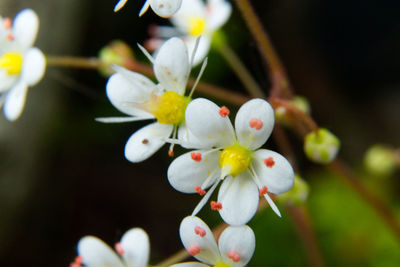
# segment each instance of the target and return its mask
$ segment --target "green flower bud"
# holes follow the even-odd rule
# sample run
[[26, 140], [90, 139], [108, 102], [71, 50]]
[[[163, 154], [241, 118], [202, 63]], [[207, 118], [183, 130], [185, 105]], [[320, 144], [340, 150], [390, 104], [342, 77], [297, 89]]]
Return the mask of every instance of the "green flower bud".
[[368, 149], [365, 155], [364, 160], [364, 165], [368, 171], [375, 175], [382, 176], [388, 176], [393, 173], [396, 167], [396, 158], [395, 151], [388, 147], [381, 145], [374, 145]]
[[[305, 97], [301, 96], [294, 96], [289, 102], [290, 104], [306, 114], [310, 114], [310, 106], [308, 101]], [[278, 122], [281, 123], [286, 126], [290, 127], [292, 123], [290, 119], [287, 114], [288, 112], [286, 107], [281, 106], [275, 109], [275, 117]]]
[[118, 40], [114, 40], [108, 45], [102, 48], [99, 53], [99, 59], [104, 66], [99, 69], [102, 75], [107, 76], [111, 75], [114, 71], [109, 67], [114, 64], [122, 66], [127, 67], [132, 64], [133, 60], [133, 52], [131, 48], [127, 44], [122, 41]]
[[340, 146], [340, 142], [338, 138], [325, 128], [319, 128], [317, 133], [313, 131], [307, 134], [305, 138], [304, 145], [304, 150], [307, 157], [312, 161], [318, 163], [325, 164], [331, 162], [336, 156], [339, 150]]
[[309, 192], [309, 187], [307, 183], [296, 173], [295, 175], [295, 179], [293, 188], [287, 192], [282, 194], [277, 195], [277, 198], [279, 202], [288, 204], [299, 205], [303, 203], [307, 200]]
[[311, 109], [308, 100], [303, 96], [295, 96], [290, 102], [291, 104], [303, 112], [307, 114], [310, 114]]

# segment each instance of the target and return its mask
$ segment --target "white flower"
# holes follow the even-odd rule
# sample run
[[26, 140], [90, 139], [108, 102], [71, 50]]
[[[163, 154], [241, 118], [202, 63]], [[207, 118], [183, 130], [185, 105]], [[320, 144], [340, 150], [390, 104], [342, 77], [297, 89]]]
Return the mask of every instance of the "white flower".
[[[183, 0], [146, 0], [146, 1], [139, 13], [139, 16], [141, 16], [146, 12], [149, 7], [151, 7], [155, 13], [161, 17], [167, 18], [168, 17], [172, 16], [180, 8], [182, 1]], [[127, 0], [120, 0], [116, 5], [114, 9], [114, 13], [118, 11], [126, 4]]]
[[199, 218], [194, 216], [189, 216], [184, 218], [180, 227], [180, 236], [185, 248], [188, 252], [190, 254], [200, 261], [205, 263], [190, 262], [172, 265], [171, 267], [197, 267], [210, 266], [208, 265], [219, 267], [241, 267], [246, 265], [251, 259], [255, 249], [255, 235], [251, 228], [246, 225], [238, 226], [231, 226], [226, 228], [222, 233], [217, 244], [211, 231], [207, 225]]
[[86, 236], [81, 239], [80, 240], [77, 247], [78, 255], [75, 260], [70, 266], [73, 267], [85, 266], [92, 267], [104, 266], [123, 267], [145, 267], [148, 265], [150, 248], [149, 240], [148, 236], [144, 230], [140, 228], [133, 228], [125, 233], [122, 237], [120, 242], [115, 245], [115, 249], [120, 256], [117, 255], [108, 245], [98, 238], [94, 236]]
[[215, 32], [226, 23], [230, 16], [232, 11], [232, 5], [226, 0], [208, 0], [206, 5], [203, 0], [184, 0], [181, 7], [178, 12], [171, 17], [170, 20], [175, 27], [171, 27], [163, 26], [154, 28], [154, 38], [148, 42], [153, 49], [157, 48], [160, 42], [160, 38], [166, 38], [177, 35], [182, 37], [188, 46], [189, 50], [192, 51], [197, 39], [201, 34], [201, 40], [198, 49], [194, 58], [194, 65], [199, 64], [208, 54], [211, 44], [213, 33]]
[[[99, 118], [98, 121], [105, 122], [123, 122], [156, 119], [157, 121], [135, 132], [129, 139], [125, 147], [125, 157], [132, 162], [140, 162], [148, 158], [152, 155], [162, 146], [166, 143], [166, 139], [172, 135], [174, 139], [178, 133], [178, 139], [184, 140], [185, 136], [180, 128], [185, 129], [184, 119], [186, 106], [190, 102], [191, 92], [188, 97], [184, 96], [186, 85], [191, 67], [189, 60], [187, 48], [183, 41], [178, 38], [170, 38], [161, 48], [154, 60], [143, 48], [143, 51], [150, 59], [154, 64], [154, 73], [160, 84], [155, 84], [148, 78], [138, 73], [127, 70], [121, 67], [113, 67], [118, 72], [109, 78], [106, 89], [108, 98], [115, 107], [126, 114], [131, 115], [128, 117], [106, 118]], [[169, 152], [172, 153], [172, 145]]]
[[36, 38], [39, 26], [39, 21], [38, 17], [34, 11], [29, 9], [25, 9], [18, 13], [13, 23], [8, 18], [2, 19], [0, 16], [0, 107], [4, 104], [3, 112], [6, 118], [11, 121], [18, 119], [23, 110], [28, 90], [28, 86], [32, 86], [38, 83], [42, 78], [45, 71], [46, 61], [42, 52], [37, 48], [32, 46]]
[[[270, 150], [258, 149], [266, 142], [272, 131], [274, 124], [274, 117], [273, 110], [266, 100], [258, 99], [250, 100], [241, 107], [237, 114], [235, 121], [236, 131], [233, 127], [228, 117], [229, 111], [225, 106], [221, 108], [209, 100], [199, 98], [192, 101], [186, 109], [186, 124], [191, 134], [197, 139], [195, 144], [185, 144], [186, 147], [200, 148], [198, 150], [181, 155], [172, 162], [168, 170], [168, 178], [170, 183], [176, 190], [186, 193], [197, 193], [205, 195], [193, 212], [194, 216], [204, 206], [221, 180], [224, 180], [220, 188], [218, 196], [218, 202], [211, 202], [212, 209], [219, 210], [221, 216], [229, 225], [241, 225], [247, 223], [254, 215], [258, 207], [259, 195], [264, 196], [274, 211], [280, 216], [279, 211], [267, 193], [279, 194], [290, 190], [294, 183], [294, 172], [289, 162], [281, 155]], [[205, 189], [212, 187], [206, 194]]]

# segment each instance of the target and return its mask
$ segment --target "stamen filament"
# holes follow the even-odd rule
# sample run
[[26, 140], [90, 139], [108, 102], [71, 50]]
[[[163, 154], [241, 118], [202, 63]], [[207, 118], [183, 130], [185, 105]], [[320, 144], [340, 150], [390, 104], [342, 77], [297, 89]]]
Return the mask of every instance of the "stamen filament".
[[[144, 47], [139, 44], [137, 44], [139, 48], [146, 57], [147, 57], [150, 62], [154, 65], [154, 59], [148, 52]], [[146, 3], [145, 6], [147, 3], [146, 1]]]
[[195, 208], [192, 214], [192, 216], [194, 216], [202, 209], [206, 202], [208, 202], [209, 199], [216, 188], [221, 180], [222, 179], [218, 179], [214, 184], [208, 191], [204, 197], [201, 200]]
[[191, 98], [193, 93], [197, 86], [207, 65], [208, 59], [207, 57], [206, 57], [203, 62], [199, 73], [197, 77], [193, 86], [189, 95], [189, 98]]

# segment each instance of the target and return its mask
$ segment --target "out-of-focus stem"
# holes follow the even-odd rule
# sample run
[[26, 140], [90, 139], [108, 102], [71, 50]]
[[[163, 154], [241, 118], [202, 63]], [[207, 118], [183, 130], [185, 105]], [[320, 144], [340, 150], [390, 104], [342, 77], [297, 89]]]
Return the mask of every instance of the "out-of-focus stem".
[[[239, 106], [248, 101], [250, 98], [244, 95], [237, 93], [232, 92], [225, 88], [204, 82], [199, 82], [196, 91], [202, 94], [213, 97], [217, 99], [222, 99], [227, 102], [234, 105]], [[108, 67], [101, 63], [98, 59], [94, 58], [77, 57], [61, 56], [47, 56], [47, 62], [49, 66], [58, 67], [77, 68], [88, 69], [92, 69], [96, 70], [102, 67]], [[128, 69], [145, 75], [154, 77], [154, 73], [152, 67], [146, 64], [145, 64], [136, 61], [128, 66], [123, 66]], [[188, 79], [188, 87], [193, 86], [195, 79]]]
[[315, 235], [312, 225], [311, 218], [310, 218], [307, 206], [303, 205], [304, 206], [295, 206], [288, 204], [286, 207], [289, 214], [292, 219], [295, 223], [294, 223], [298, 236], [299, 236], [305, 250], [309, 263], [309, 265], [315, 267], [319, 267], [324, 266], [324, 262], [321, 256], [322, 255], [318, 246], [316, 245], [318, 244]]
[[273, 46], [267, 33], [264, 29], [258, 17], [250, 3], [249, 0], [235, 0], [236, 3], [246, 23], [248, 28], [252, 34], [256, 42], [260, 52], [269, 68], [270, 72], [272, 87], [271, 95], [276, 96], [281, 96], [285, 98], [291, 98], [292, 94], [290, 87], [289, 80], [285, 70]]
[[400, 242], [400, 222], [399, 220], [392, 211], [383, 201], [371, 191], [362, 184], [359, 179], [344, 163], [337, 159], [332, 162], [326, 166], [329, 170], [336, 174], [335, 177], [339, 178], [346, 184], [360, 195], [365, 202], [369, 204], [374, 210], [385, 222], [389, 227], [395, 235]]
[[264, 94], [260, 87], [254, 79], [238, 56], [230, 46], [225, 42], [215, 45], [216, 48], [237, 76], [242, 83], [249, 94], [255, 97], [260, 97], [264, 96]]

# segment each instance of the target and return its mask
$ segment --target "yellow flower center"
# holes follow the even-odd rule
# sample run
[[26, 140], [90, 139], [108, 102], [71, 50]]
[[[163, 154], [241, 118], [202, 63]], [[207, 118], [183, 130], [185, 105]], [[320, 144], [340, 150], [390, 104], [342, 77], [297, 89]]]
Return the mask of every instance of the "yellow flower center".
[[236, 176], [244, 171], [248, 168], [252, 157], [252, 153], [253, 152], [238, 144], [235, 144], [227, 147], [220, 153], [219, 160], [220, 167], [224, 170], [224, 169], [229, 170], [229, 175]]
[[21, 71], [23, 60], [22, 56], [20, 54], [16, 53], [4, 53], [0, 58], [0, 69], [5, 69], [8, 75], [12, 75], [19, 74]]
[[221, 261], [222, 262], [220, 262], [213, 266], [216, 267], [229, 267], [231, 266], [227, 264]]
[[158, 98], [154, 106], [153, 113], [154, 117], [155, 116], [159, 123], [166, 124], [171, 124], [178, 125], [184, 121], [186, 107], [190, 101], [191, 98], [180, 95], [173, 91], [168, 91]]
[[198, 17], [192, 17], [190, 18], [189, 19], [189, 34], [193, 36], [198, 36], [202, 34], [204, 32], [205, 28], [205, 22], [204, 18]]

